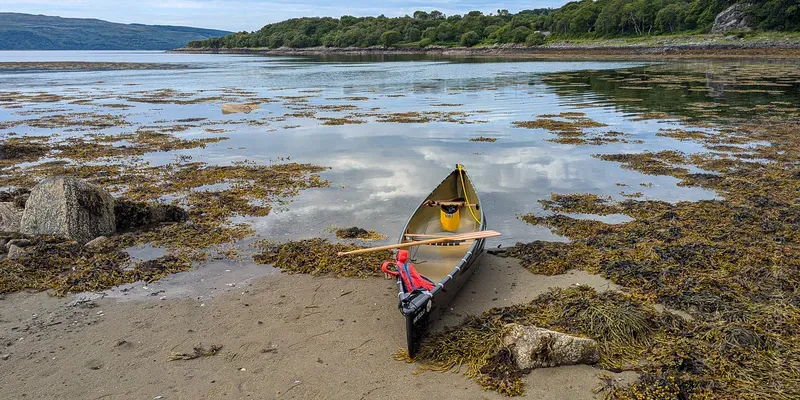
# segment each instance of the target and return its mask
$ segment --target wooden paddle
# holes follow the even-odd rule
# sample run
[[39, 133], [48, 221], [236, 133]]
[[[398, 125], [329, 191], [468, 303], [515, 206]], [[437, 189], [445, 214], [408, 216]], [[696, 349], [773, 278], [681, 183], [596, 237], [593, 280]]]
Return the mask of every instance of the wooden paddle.
[[500, 236], [501, 233], [491, 230], [483, 231], [455, 235], [432, 239], [408, 242], [362, 249], [345, 252], [339, 252], [338, 256], [357, 254], [386, 250], [405, 248], [420, 245], [439, 243], [451, 241], [461, 241], [479, 239], [491, 237]]

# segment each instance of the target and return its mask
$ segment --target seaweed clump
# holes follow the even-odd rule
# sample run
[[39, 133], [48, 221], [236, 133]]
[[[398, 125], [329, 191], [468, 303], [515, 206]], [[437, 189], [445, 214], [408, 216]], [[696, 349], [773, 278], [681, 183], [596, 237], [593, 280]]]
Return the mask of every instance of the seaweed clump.
[[617, 292], [598, 293], [593, 288], [581, 286], [562, 289], [553, 289], [528, 303], [502, 308], [495, 308], [476, 317], [468, 317], [462, 324], [431, 335], [425, 340], [413, 361], [403, 349], [394, 355], [396, 359], [419, 363], [420, 370], [461, 371], [478, 382], [485, 389], [491, 389], [510, 396], [521, 395], [524, 391], [523, 375], [527, 372], [519, 369], [510, 350], [503, 342], [507, 324], [535, 325], [572, 334], [591, 337], [597, 341], [601, 350], [600, 366], [616, 370], [633, 370], [642, 367], [641, 358], [662, 340], [668, 340], [666, 327], [676, 323], [672, 314], [658, 314], [652, 307], [642, 304], [633, 296]]
[[20, 258], [12, 259], [6, 258], [0, 262], [0, 294], [15, 292], [28, 289], [41, 291], [52, 290], [58, 296], [85, 291], [98, 291], [122, 284], [139, 281], [152, 282], [174, 273], [189, 270], [192, 266], [191, 260], [174, 255], [168, 255], [152, 260], [135, 263], [130, 259], [129, 255], [121, 250], [124, 245], [124, 239], [112, 240], [110, 248], [103, 251], [96, 251], [80, 246], [75, 242], [56, 237], [29, 237], [30, 244]]
[[344, 256], [338, 256], [338, 252], [345, 252], [359, 249], [363, 247], [352, 244], [331, 243], [324, 239], [316, 238], [304, 240], [293, 241], [282, 244], [276, 244], [266, 241], [261, 241], [256, 244], [261, 252], [253, 256], [254, 261], [260, 264], [271, 264], [289, 273], [302, 273], [314, 275], [332, 274], [339, 277], [365, 277], [382, 275], [380, 267], [383, 262], [392, 258], [392, 253], [388, 251], [383, 251]]
[[336, 229], [334, 233], [338, 238], [343, 239], [360, 239], [366, 241], [372, 241], [383, 240], [387, 238], [386, 235], [380, 234], [373, 230], [368, 231], [362, 228], [354, 227], [346, 228]]
[[496, 138], [479, 136], [480, 137], [475, 137], [468, 140], [471, 142], [496, 142], [497, 140]]

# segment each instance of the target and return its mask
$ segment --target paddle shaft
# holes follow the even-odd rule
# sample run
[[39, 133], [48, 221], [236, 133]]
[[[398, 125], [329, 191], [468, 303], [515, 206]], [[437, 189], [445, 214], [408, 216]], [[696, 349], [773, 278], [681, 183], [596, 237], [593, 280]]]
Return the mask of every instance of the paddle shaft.
[[452, 241], [479, 239], [491, 237], [500, 236], [499, 232], [489, 230], [487, 231], [482, 231], [438, 238], [419, 241], [415, 241], [375, 247], [355, 250], [347, 252], [339, 252], [338, 256], [357, 254], [379, 251], [397, 249], [411, 247], [419, 245], [431, 244]]

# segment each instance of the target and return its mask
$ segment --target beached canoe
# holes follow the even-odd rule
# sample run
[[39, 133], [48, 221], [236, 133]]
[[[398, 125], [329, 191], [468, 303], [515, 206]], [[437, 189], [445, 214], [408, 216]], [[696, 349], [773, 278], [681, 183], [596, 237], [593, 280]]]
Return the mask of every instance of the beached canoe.
[[[399, 308], [406, 320], [407, 345], [409, 354], [413, 356], [417, 351], [430, 323], [437, 318], [471, 276], [474, 271], [473, 264], [482, 253], [484, 248], [485, 238], [473, 240], [459, 240], [427, 245], [419, 245], [408, 248], [408, 258], [418, 273], [429, 280], [433, 287], [429, 290], [422, 288], [409, 288], [402, 278], [398, 277], [399, 299]], [[408, 221], [400, 238], [400, 243], [446, 236], [452, 236], [486, 230], [486, 219], [477, 194], [466, 172], [461, 165], [457, 165], [456, 169], [447, 176], [420, 205]]]

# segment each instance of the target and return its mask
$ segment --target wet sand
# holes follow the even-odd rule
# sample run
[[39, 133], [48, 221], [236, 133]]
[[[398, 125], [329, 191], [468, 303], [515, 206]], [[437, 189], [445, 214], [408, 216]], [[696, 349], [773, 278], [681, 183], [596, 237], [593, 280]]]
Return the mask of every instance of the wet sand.
[[[415, 365], [393, 360], [391, 355], [405, 344], [404, 327], [395, 303], [395, 284], [383, 279], [351, 279], [270, 273], [255, 280], [242, 273], [230, 278], [203, 279], [202, 291], [181, 289], [173, 282], [182, 280], [182, 273], [146, 287], [154, 296], [111, 296], [94, 300], [95, 307], [69, 305], [75, 298], [55, 298], [43, 293], [17, 293], [0, 300], [0, 352], [6, 360], [1, 360], [0, 391], [8, 399], [134, 399], [208, 399], [215, 398], [392, 399], [417, 398], [422, 394], [436, 398], [487, 399], [504, 398], [495, 392], [486, 392], [461, 374], [430, 372], [414, 375]], [[551, 287], [564, 287], [578, 283], [604, 290], [613, 289], [613, 285], [600, 277], [577, 270], [551, 277], [535, 275], [520, 267], [515, 260], [483, 255], [476, 273], [435, 328], [459, 322], [464, 316], [533, 299]], [[534, 370], [526, 379], [527, 391], [524, 399], [593, 399], [601, 370], [587, 365]], [[189, 352], [195, 344], [224, 346], [218, 355], [185, 361], [167, 361], [172, 352]], [[141, 283], [133, 286], [129, 293], [143, 290]], [[619, 379], [631, 379], [635, 374], [625, 373]]]

